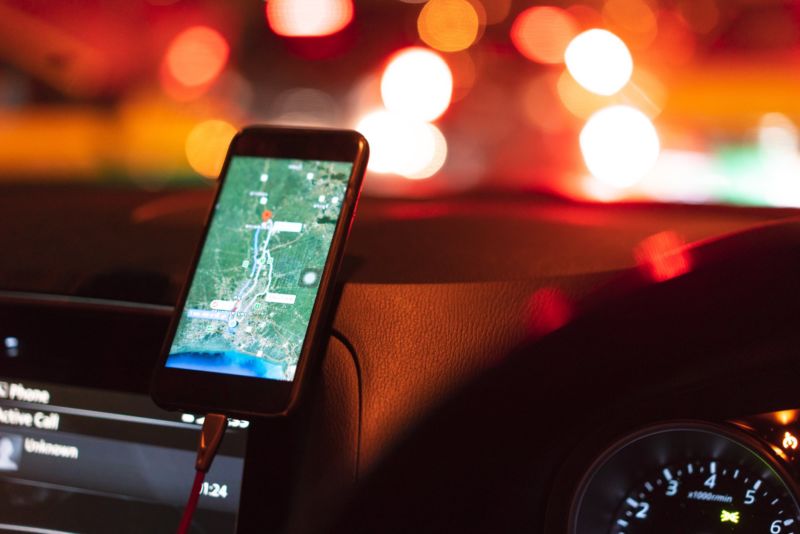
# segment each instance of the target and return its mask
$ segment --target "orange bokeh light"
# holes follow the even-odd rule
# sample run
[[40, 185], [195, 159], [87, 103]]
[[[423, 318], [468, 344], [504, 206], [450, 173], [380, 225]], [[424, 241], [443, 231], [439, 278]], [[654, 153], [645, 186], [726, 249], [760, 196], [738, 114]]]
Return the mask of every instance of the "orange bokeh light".
[[537, 6], [527, 9], [518, 15], [511, 28], [511, 38], [514, 45], [521, 54], [533, 61], [546, 64], [557, 64], [564, 62], [564, 53], [568, 44], [580, 31], [576, 20], [569, 12], [561, 8], [549, 6]]
[[467, 0], [429, 0], [420, 12], [417, 22], [418, 31], [421, 39], [431, 47], [444, 52], [454, 52], [464, 50], [473, 44], [478, 36], [481, 22], [478, 13], [473, 5]]
[[320, 37], [334, 34], [344, 29], [352, 21], [354, 12], [352, 0], [267, 0], [266, 5], [266, 14], [269, 26], [278, 35], [289, 37]]
[[205, 121], [198, 124], [191, 130], [186, 139], [185, 150], [187, 159], [191, 167], [200, 174], [208, 178], [217, 178], [222, 168], [229, 144], [236, 133], [236, 128], [231, 124], [223, 120], [214, 119]]
[[226, 40], [218, 31], [206, 26], [193, 26], [178, 34], [169, 45], [164, 61], [167, 73], [171, 79], [186, 87], [193, 88], [209, 84], [217, 78], [226, 65], [229, 55], [229, 46]]
[[564, 107], [571, 113], [578, 118], [587, 119], [594, 113], [611, 103], [610, 98], [592, 93], [583, 88], [571, 75], [568, 70], [565, 69], [558, 78], [556, 85], [557, 93]]
[[648, 4], [643, 0], [607, 0], [602, 12], [603, 16], [614, 28], [625, 36], [627, 41], [631, 42], [641, 48], [646, 48], [656, 36], [658, 29], [656, 15]]
[[775, 420], [780, 424], [785, 426], [794, 422], [797, 418], [798, 414], [798, 410], [781, 410], [773, 413]]

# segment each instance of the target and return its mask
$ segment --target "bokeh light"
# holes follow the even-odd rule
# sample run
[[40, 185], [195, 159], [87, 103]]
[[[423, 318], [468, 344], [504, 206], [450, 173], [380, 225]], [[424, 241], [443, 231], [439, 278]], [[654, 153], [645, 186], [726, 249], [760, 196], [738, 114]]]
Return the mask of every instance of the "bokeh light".
[[667, 90], [665, 85], [654, 75], [648, 71], [637, 67], [634, 71], [630, 83], [622, 90], [621, 95], [625, 102], [639, 109], [652, 119], [660, 114], [663, 110], [667, 100]]
[[602, 109], [590, 117], [580, 134], [580, 145], [584, 160], [588, 169], [598, 180], [617, 188], [625, 188], [636, 184], [654, 167], [660, 151], [660, 141], [654, 126], [647, 116], [637, 109], [627, 106], [619, 105]]
[[609, 203], [621, 201], [626, 197], [625, 190], [610, 186], [590, 174], [583, 177], [578, 184], [577, 198], [586, 199], [597, 202]]
[[249, 111], [253, 105], [256, 97], [256, 91], [253, 82], [238, 71], [232, 68], [226, 68], [208, 91], [208, 100], [204, 103], [214, 105], [213, 113], [246, 123], [249, 119]]
[[480, 28], [480, 22], [479, 15], [474, 6], [467, 0], [429, 0], [422, 9], [417, 20], [417, 26], [420, 37], [426, 44], [438, 50], [446, 52], [454, 52], [464, 50], [473, 44], [478, 36]]
[[604, 23], [601, 13], [591, 6], [583, 4], [574, 4], [566, 8], [566, 11], [576, 20], [579, 27], [585, 29], [598, 27], [602, 27]]
[[406, 141], [403, 123], [392, 114], [384, 110], [369, 112], [359, 120], [355, 128], [359, 132], [366, 137], [370, 147], [370, 154], [368, 162], [368, 169], [373, 172], [380, 173], [392, 173], [402, 162], [402, 145]]
[[457, 101], [465, 97], [470, 91], [476, 82], [477, 76], [477, 68], [474, 60], [468, 51], [447, 54], [447, 63], [451, 71], [453, 79], [453, 90], [452, 101]]
[[333, 96], [318, 89], [307, 87], [298, 87], [281, 92], [275, 97], [272, 108], [271, 120], [277, 123], [307, 126], [323, 126], [335, 124], [338, 118], [339, 104]]
[[180, 84], [187, 87], [196, 87], [206, 85], [216, 79], [225, 67], [229, 56], [229, 46], [226, 40], [217, 30], [204, 26], [193, 26], [178, 34], [169, 45], [165, 58], [165, 66], [168, 75]]
[[383, 74], [381, 82], [381, 93], [384, 104], [389, 110], [417, 120], [430, 121], [437, 119], [446, 111], [451, 101], [453, 89], [453, 77], [448, 65], [438, 54], [425, 48], [411, 47], [398, 52], [389, 63]]
[[562, 8], [549, 6], [536, 6], [525, 10], [519, 14], [512, 25], [511, 34], [512, 42], [519, 52], [532, 61], [547, 64], [563, 63], [565, 51], [568, 45], [578, 32], [578, 24], [572, 15]]
[[759, 122], [758, 135], [758, 139], [761, 150], [771, 152], [782, 152], [796, 154], [800, 146], [798, 146], [798, 128], [790, 118], [783, 113], [771, 112], [762, 116]]
[[570, 73], [579, 84], [588, 90], [597, 94], [609, 96], [617, 92], [628, 83], [633, 71], [633, 62], [632, 57], [625, 43], [618, 37], [609, 31], [598, 29], [591, 29], [580, 34], [569, 43], [565, 53], [565, 62]]
[[[184, 174], [188, 171], [186, 157], [186, 140], [189, 133], [197, 124], [197, 116], [185, 106], [178, 106], [163, 94], [153, 88], [141, 88], [128, 94], [116, 110], [116, 118], [119, 129], [111, 144], [119, 158], [118, 165], [136, 180], [163, 180], [165, 176]], [[51, 122], [50, 128], [54, 128], [64, 139], [73, 142], [74, 134], [65, 130], [62, 126]], [[108, 144], [109, 130], [106, 126], [102, 139]], [[57, 152], [54, 157], [62, 157]], [[6, 141], [0, 137], [0, 142]]]
[[368, 167], [372, 172], [396, 174], [413, 179], [427, 178], [436, 172], [443, 164], [446, 158], [447, 149], [444, 137], [436, 127], [422, 121], [411, 120], [397, 113], [383, 110], [370, 112], [358, 122], [356, 129], [366, 137], [370, 146], [370, 157]]
[[599, 110], [613, 103], [611, 98], [590, 92], [580, 85], [571, 75], [568, 70], [564, 70], [559, 77], [557, 83], [556, 87], [558, 95], [564, 107], [575, 116], [579, 118], [586, 119]]
[[668, 230], [650, 236], [640, 242], [634, 249], [634, 257], [639, 268], [654, 282], [663, 282], [678, 277], [691, 271], [693, 262], [690, 251], [686, 246], [684, 239], [674, 231]]
[[718, 162], [714, 157], [703, 151], [663, 148], [653, 169], [647, 175], [646, 179], [636, 186], [636, 195], [640, 194], [645, 198], [658, 198], [668, 202], [691, 203], [703, 203], [712, 201], [713, 192], [725, 189], [726, 178]]
[[659, 58], [664, 65], [671, 66], [682, 66], [690, 63], [696, 51], [698, 44], [697, 38], [693, 31], [687, 26], [686, 22], [679, 14], [662, 11], [659, 15], [657, 36], [650, 48], [649, 53]]
[[200, 174], [208, 178], [217, 178], [222, 168], [229, 144], [236, 133], [236, 128], [225, 120], [213, 119], [198, 123], [190, 132], [186, 139], [185, 150], [187, 159], [191, 167]]
[[490, 25], [499, 23], [505, 20], [511, 9], [512, 0], [488, 0], [483, 5], [486, 12], [486, 24]]
[[627, 104], [641, 110], [651, 118], [658, 116], [663, 109], [666, 101], [666, 90], [663, 84], [649, 72], [637, 68], [634, 72], [630, 82], [619, 92], [611, 96], [605, 96], [590, 92], [580, 85], [571, 75], [567, 69], [561, 73], [556, 86], [559, 97], [564, 107], [577, 117], [585, 119], [597, 111], [610, 105], [619, 104]]
[[[446, 139], [442, 132], [434, 125], [430, 124], [425, 124], [429, 133], [423, 142], [434, 148], [431, 156], [423, 167], [416, 171], [405, 175], [410, 179], [423, 179], [431, 177], [441, 169], [447, 160], [448, 149]], [[429, 139], [433, 140], [431, 146]], [[425, 154], [430, 154], [426, 149]]]
[[603, 17], [614, 29], [619, 31], [628, 38], [632, 45], [636, 45], [640, 48], [645, 48], [650, 45], [656, 36], [658, 29], [656, 15], [648, 4], [643, 0], [607, 0], [602, 11]]
[[570, 321], [574, 313], [574, 307], [563, 291], [555, 287], [545, 287], [538, 290], [531, 296], [527, 305], [527, 326], [530, 334], [535, 337], [542, 336], [560, 328]]
[[353, 7], [352, 0], [268, 0], [266, 4], [266, 14], [269, 25], [273, 32], [279, 35], [289, 37], [319, 37], [334, 34], [344, 29], [353, 20]]
[[770, 112], [761, 117], [757, 131], [760, 169], [757, 170], [764, 199], [768, 204], [780, 206], [800, 206], [800, 181], [797, 177], [800, 173], [800, 157], [798, 128], [789, 116], [776, 112]]

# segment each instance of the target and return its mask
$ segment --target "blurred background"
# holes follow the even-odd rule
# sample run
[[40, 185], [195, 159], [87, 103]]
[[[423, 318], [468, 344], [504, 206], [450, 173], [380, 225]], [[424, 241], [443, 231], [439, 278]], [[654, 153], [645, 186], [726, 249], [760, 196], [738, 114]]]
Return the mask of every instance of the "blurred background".
[[0, 5], [0, 183], [98, 183], [145, 188], [207, 187], [218, 173], [228, 141], [237, 129], [252, 122], [354, 128], [366, 135], [373, 150], [364, 193], [375, 196], [418, 197], [447, 195], [467, 191], [536, 191], [593, 201], [642, 200], [800, 206], [800, 159], [797, 122], [800, 118], [800, 3], [770, 0], [597, 0], [541, 3], [517, 0], [227, 0], [75, 0], [71, 1], [1, 0]]

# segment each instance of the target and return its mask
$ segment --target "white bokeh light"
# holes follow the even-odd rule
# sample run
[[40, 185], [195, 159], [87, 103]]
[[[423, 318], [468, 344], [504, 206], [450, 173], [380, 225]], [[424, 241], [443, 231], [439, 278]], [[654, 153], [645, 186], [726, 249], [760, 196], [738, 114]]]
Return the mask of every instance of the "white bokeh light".
[[428, 139], [432, 139], [433, 152], [430, 158], [424, 167], [415, 172], [407, 174], [406, 177], [410, 179], [424, 179], [432, 176], [441, 169], [446, 161], [448, 150], [446, 138], [443, 134], [435, 125], [429, 124], [425, 124], [430, 136], [425, 139], [424, 143], [429, 143]]
[[441, 167], [446, 157], [446, 145], [444, 137], [436, 127], [427, 123], [408, 119], [400, 114], [382, 110], [369, 113], [358, 122], [356, 129], [366, 137], [370, 146], [370, 157], [368, 167], [372, 172], [397, 174], [412, 179], [420, 179], [429, 177]]
[[388, 110], [422, 121], [434, 121], [446, 111], [451, 101], [453, 88], [453, 78], [449, 66], [436, 52], [420, 47], [412, 47], [397, 53], [389, 63], [384, 72], [381, 81], [381, 93], [384, 104]]
[[266, 4], [267, 19], [272, 30], [278, 35], [292, 37], [317, 37], [333, 34], [343, 30], [353, 19], [353, 9], [352, 0], [269, 0]]
[[580, 145], [584, 160], [589, 171], [600, 181], [615, 188], [625, 188], [635, 185], [653, 168], [660, 153], [660, 141], [654, 125], [644, 113], [630, 106], [618, 105], [602, 109], [590, 117], [580, 134]]
[[614, 34], [606, 30], [598, 29], [591, 29], [580, 34], [573, 39], [567, 47], [565, 54], [565, 63], [570, 74], [582, 87], [591, 92], [605, 96], [613, 95], [623, 88], [630, 80], [633, 70], [633, 59], [625, 43]]

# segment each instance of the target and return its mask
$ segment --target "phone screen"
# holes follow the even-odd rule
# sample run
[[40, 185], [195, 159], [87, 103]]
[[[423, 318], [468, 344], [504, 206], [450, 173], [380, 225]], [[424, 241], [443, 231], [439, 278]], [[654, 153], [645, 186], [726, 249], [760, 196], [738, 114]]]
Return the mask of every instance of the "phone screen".
[[306, 335], [312, 311], [353, 166], [352, 162], [232, 156], [228, 168], [166, 362], [166, 367], [285, 381], [293, 380]]

